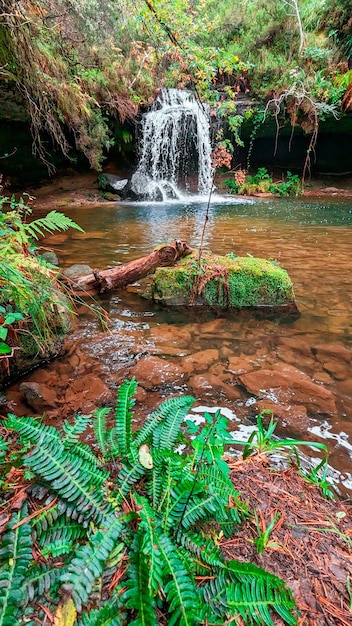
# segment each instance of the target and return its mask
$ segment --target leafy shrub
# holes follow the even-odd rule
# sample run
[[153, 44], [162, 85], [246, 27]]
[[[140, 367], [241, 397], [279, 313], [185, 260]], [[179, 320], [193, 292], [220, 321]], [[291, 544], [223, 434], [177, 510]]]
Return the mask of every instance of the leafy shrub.
[[25, 337], [27, 342], [31, 338], [32, 356], [45, 351], [57, 333], [64, 331], [68, 321], [67, 314], [70, 310], [70, 301], [62, 290], [57, 280], [58, 272], [57, 268], [49, 264], [37, 254], [38, 247], [35, 242], [47, 232], [51, 233], [58, 230], [65, 230], [71, 227], [82, 230], [77, 224], [63, 214], [53, 211], [41, 218], [27, 222], [31, 212], [21, 197], [17, 202], [14, 196], [9, 198], [0, 194], [0, 356], [8, 357], [13, 356], [20, 337]]
[[[133, 378], [120, 387], [112, 426], [106, 426], [110, 409], [100, 408], [93, 416], [78, 415], [71, 425], [66, 421], [61, 431], [36, 419], [9, 415], [3, 426], [4, 439], [0, 443], [0, 469], [4, 480], [1, 497], [7, 513], [1, 550], [0, 621], [4, 626], [34, 624], [51, 611], [57, 624], [63, 613], [69, 614], [72, 625], [82, 626], [159, 624], [164, 618], [169, 625], [191, 626], [208, 623], [221, 624], [241, 618], [247, 624], [274, 624], [272, 612], [278, 614], [286, 624], [296, 624], [292, 595], [279, 578], [251, 564], [225, 559], [218, 544], [219, 535], [231, 536], [249, 514], [246, 504], [242, 502], [229, 477], [229, 468], [222, 459], [225, 444], [232, 441], [227, 431], [227, 420], [218, 412], [213, 416], [206, 414], [203, 429], [188, 421], [187, 426], [193, 452], [178, 454], [175, 449], [180, 437], [180, 430], [194, 400], [188, 396], [170, 399], [160, 405], [137, 432], [132, 431], [134, 395], [137, 384]], [[92, 424], [96, 440], [94, 452], [79, 439]], [[22, 485], [26, 478], [29, 482], [25, 492]], [[11, 514], [11, 504], [17, 509]]]
[[265, 167], [258, 169], [257, 173], [251, 176], [247, 176], [244, 183], [240, 185], [233, 179], [228, 179], [224, 181], [225, 186], [228, 188], [229, 192], [235, 194], [252, 195], [258, 193], [268, 193], [277, 194], [281, 196], [298, 196], [302, 190], [302, 184], [299, 176], [288, 171], [286, 180], [276, 183], [272, 180]]

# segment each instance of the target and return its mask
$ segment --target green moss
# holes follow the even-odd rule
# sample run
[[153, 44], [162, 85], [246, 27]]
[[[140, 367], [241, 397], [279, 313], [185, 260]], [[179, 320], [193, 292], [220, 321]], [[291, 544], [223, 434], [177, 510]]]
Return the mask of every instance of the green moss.
[[236, 308], [269, 306], [274, 307], [294, 303], [293, 285], [286, 271], [270, 260], [250, 257], [223, 257], [207, 253], [203, 255], [201, 267], [198, 263], [198, 252], [195, 253], [179, 262], [176, 266], [158, 269], [154, 277], [153, 296], [155, 300], [171, 305], [202, 304], [224, 308], [232, 307]]

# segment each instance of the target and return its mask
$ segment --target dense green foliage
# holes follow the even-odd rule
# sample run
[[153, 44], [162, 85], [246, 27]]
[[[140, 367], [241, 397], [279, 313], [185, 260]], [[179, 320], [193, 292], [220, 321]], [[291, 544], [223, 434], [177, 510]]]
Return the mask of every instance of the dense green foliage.
[[46, 233], [71, 228], [82, 229], [69, 218], [53, 210], [45, 217], [27, 222], [31, 212], [22, 199], [18, 200], [0, 195], [0, 374], [9, 367], [8, 359], [16, 356], [19, 360], [23, 357], [34, 359], [41, 354], [44, 358], [56, 352], [58, 347], [56, 343], [57, 336], [68, 330], [71, 302], [58, 283], [58, 269], [46, 261], [38, 252], [37, 240]]
[[[192, 422], [187, 422], [193, 451], [177, 452], [175, 448], [183, 437], [184, 422], [193, 402], [193, 397], [172, 398], [160, 405], [137, 432], [132, 432], [133, 406], [136, 383], [133, 379], [120, 386], [114, 419], [107, 425], [109, 409], [99, 409], [93, 417], [80, 415], [71, 423], [66, 422], [61, 431], [34, 418], [19, 418], [11, 414], [3, 421], [0, 448], [2, 510], [6, 512], [2, 530], [0, 604], [0, 623], [4, 626], [35, 624], [47, 611], [55, 615], [55, 623], [76, 626], [176, 624], [180, 625], [221, 624], [241, 617], [246, 624], [273, 625], [275, 612], [287, 624], [296, 624], [293, 597], [280, 579], [251, 564], [225, 559], [219, 546], [220, 536], [232, 536], [249, 514], [246, 504], [242, 502], [230, 479], [228, 465], [223, 461], [224, 445], [232, 440], [227, 431], [227, 420], [217, 412], [214, 417], [205, 413], [205, 424], [201, 429]], [[80, 440], [81, 435], [92, 424], [96, 435], [95, 452]], [[68, 621], [60, 621], [64, 612]]]
[[[239, 93], [248, 94], [258, 102], [248, 114], [256, 116], [256, 109], [277, 115], [313, 134], [313, 143], [321, 117], [338, 114], [342, 99], [352, 82], [348, 61], [352, 53], [350, 21], [351, 5], [344, 0], [240, 0], [234, 3], [229, 0], [139, 0], [132, 3], [122, 0], [108, 0], [102, 4], [97, 0], [52, 0], [45, 2], [38, 0], [0, 0], [0, 48], [1, 80], [19, 91], [31, 120], [35, 151], [46, 162], [46, 132], [67, 156], [73, 146], [84, 153], [94, 168], [100, 169], [104, 154], [114, 142], [121, 147], [131, 139], [131, 132], [120, 124], [136, 117], [139, 104], [150, 102], [154, 89], [164, 85], [190, 88], [213, 105], [220, 115], [228, 116], [232, 142], [240, 141], [239, 129], [243, 120], [235, 111]], [[344, 106], [348, 108], [350, 99], [345, 97]]]
[[259, 168], [256, 174], [246, 177], [243, 183], [236, 182], [236, 178], [224, 180], [224, 184], [230, 193], [235, 194], [239, 194], [252, 195], [258, 193], [270, 193], [282, 196], [297, 196], [301, 193], [302, 187], [301, 182], [298, 175], [287, 172], [286, 180], [279, 182], [274, 182], [272, 178], [268, 173], [266, 168]]

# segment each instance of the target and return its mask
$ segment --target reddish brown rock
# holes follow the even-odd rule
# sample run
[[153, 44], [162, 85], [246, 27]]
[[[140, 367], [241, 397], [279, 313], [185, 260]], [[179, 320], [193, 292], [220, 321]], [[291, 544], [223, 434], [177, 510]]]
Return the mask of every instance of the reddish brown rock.
[[227, 398], [230, 400], [236, 400], [242, 398], [239, 390], [228, 383], [226, 383], [218, 377], [213, 374], [207, 373], [209, 374], [196, 375], [190, 378], [187, 385], [195, 396], [200, 397], [222, 393]]
[[37, 413], [42, 413], [51, 408], [55, 408], [58, 406], [56, 392], [45, 385], [34, 382], [24, 382], [20, 384], [20, 390], [22, 393], [26, 404]]
[[129, 370], [129, 377], [134, 376], [141, 387], [150, 390], [168, 383], [176, 383], [181, 382], [183, 375], [181, 368], [174, 364], [166, 360], [154, 356], [146, 355], [138, 360], [136, 364]]
[[297, 426], [299, 426], [299, 432], [305, 433], [311, 424], [311, 423], [308, 417], [306, 408], [302, 405], [291, 405], [277, 404], [270, 400], [259, 400], [256, 405], [259, 413], [265, 409], [272, 411], [273, 417], [279, 420], [279, 424], [288, 425], [294, 427], [297, 431]]
[[151, 329], [150, 334], [150, 339], [158, 343], [165, 343], [182, 348], [187, 348], [191, 342], [192, 338], [190, 333], [186, 329], [175, 326], [169, 325], [161, 325], [155, 327]]
[[101, 379], [93, 374], [88, 374], [78, 378], [70, 383], [63, 400], [64, 403], [69, 405], [74, 412], [80, 410], [84, 413], [88, 413], [95, 409], [96, 407], [106, 403], [110, 403], [114, 401], [115, 394], [109, 389]]
[[213, 364], [219, 360], [219, 351], [214, 349], [210, 349], [194, 353], [193, 355], [182, 359], [181, 362], [181, 366], [184, 371], [188, 373], [197, 372], [203, 372], [208, 370]]
[[239, 375], [253, 371], [255, 367], [253, 363], [253, 359], [243, 355], [238, 356], [233, 356], [228, 359], [228, 370], [235, 375]]
[[200, 331], [202, 335], [213, 336], [217, 338], [221, 337], [223, 339], [233, 339], [233, 332], [226, 319], [222, 318], [218, 318], [201, 324], [201, 331]]
[[340, 362], [343, 361], [349, 364], [352, 362], [352, 352], [346, 348], [338, 344], [318, 344], [312, 347], [313, 354], [316, 354], [317, 358], [322, 362], [334, 359]]
[[322, 386], [312, 382], [310, 378], [301, 372], [292, 368], [279, 370], [259, 370], [245, 374], [240, 376], [239, 379], [248, 392], [262, 399], [268, 398], [277, 404], [290, 405], [303, 405], [311, 415], [336, 415], [336, 407], [333, 394]]

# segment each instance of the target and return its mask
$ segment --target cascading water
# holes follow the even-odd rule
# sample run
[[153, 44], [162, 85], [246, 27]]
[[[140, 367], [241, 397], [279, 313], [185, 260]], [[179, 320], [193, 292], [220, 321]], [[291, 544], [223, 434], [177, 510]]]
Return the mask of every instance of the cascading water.
[[186, 191], [189, 186], [189, 178], [198, 169], [198, 194], [208, 194], [212, 186], [213, 172], [211, 161], [210, 117], [208, 106], [198, 101], [190, 92], [174, 89], [162, 89], [156, 98], [150, 110], [143, 116], [142, 121], [139, 164], [131, 180], [131, 189], [139, 196], [154, 200], [164, 200], [168, 198], [181, 198], [184, 192], [180, 188]]

